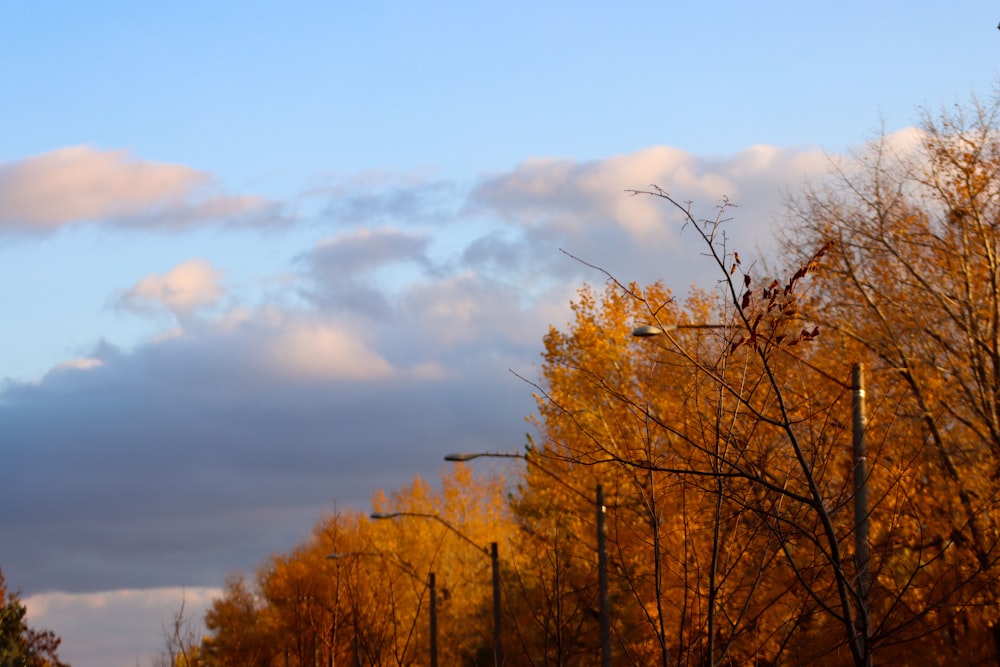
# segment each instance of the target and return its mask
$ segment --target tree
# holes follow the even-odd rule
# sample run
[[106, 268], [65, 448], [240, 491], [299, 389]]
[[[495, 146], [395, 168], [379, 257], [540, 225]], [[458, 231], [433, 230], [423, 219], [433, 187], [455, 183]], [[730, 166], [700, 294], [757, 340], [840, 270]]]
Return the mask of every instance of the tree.
[[208, 667], [279, 664], [298, 667], [340, 664], [405, 665], [429, 663], [430, 641], [429, 573], [437, 573], [437, 621], [441, 664], [475, 664], [480, 653], [492, 655], [492, 613], [488, 558], [444, 528], [446, 523], [477, 544], [510, 543], [511, 530], [504, 502], [502, 479], [476, 477], [468, 467], [450, 469], [437, 492], [421, 479], [389, 494], [379, 493], [372, 499], [375, 511], [415, 514], [411, 519], [375, 522], [357, 512], [336, 512], [319, 520], [308, 539], [284, 553], [275, 554], [260, 567], [252, 583], [239, 576], [230, 577], [222, 595], [205, 614], [209, 633], [202, 642], [200, 656]]
[[[821, 504], [818, 477], [839, 464], [822, 445], [833, 429], [800, 430], [797, 425], [838, 399], [810, 389], [800, 376], [778, 380], [795, 360], [778, 349], [812, 338], [812, 332], [786, 332], [796, 284], [807, 271], [777, 289], [746, 298], [748, 290], [734, 291], [735, 308], [698, 293], [682, 307], [658, 284], [642, 290], [611, 281], [601, 298], [584, 288], [568, 333], [552, 329], [546, 339], [543, 392], [539, 396], [540, 429], [544, 438], [538, 466], [567, 479], [586, 479], [585, 489], [602, 480], [609, 495], [617, 649], [634, 662], [694, 664], [724, 660], [774, 659], [790, 650], [790, 639], [815, 603], [837, 618], [852, 601], [849, 575], [838, 556], [842, 537], [829, 521], [832, 509]], [[522, 490], [521, 514], [527, 522], [538, 521], [528, 508], [565, 515], [568, 497], [559, 498], [550, 479], [530, 467], [527, 488]], [[664, 330], [680, 325], [666, 346], [639, 345], [628, 335], [636, 323], [653, 321]], [[720, 321], [728, 315], [729, 323], [705, 336], [695, 324]], [[838, 644], [811, 642], [813, 646], [832, 651]], [[574, 515], [591, 516], [577, 500]], [[809, 592], [792, 595], [797, 579]], [[774, 313], [774, 321], [756, 317], [764, 311]], [[853, 617], [843, 625], [853, 639]], [[801, 541], [794, 556], [787, 552], [795, 540]], [[824, 551], [816, 540], [834, 544]], [[740, 287], [750, 283], [740, 274]]]
[[[832, 180], [811, 188], [791, 206], [792, 224], [784, 245], [793, 257], [802, 244], [822, 238], [836, 242], [807, 312], [833, 334], [821, 342], [828, 355], [848, 350], [868, 358], [876, 371], [872, 380], [877, 393], [891, 398], [893, 413], [879, 436], [885, 442], [874, 479], [895, 478], [909, 493], [882, 496], [897, 518], [873, 535], [875, 551], [894, 552], [877, 577], [888, 589], [883, 603], [887, 617], [910, 617], [912, 637], [920, 638], [923, 657], [929, 645], [971, 660], [1000, 660], [1000, 569], [1000, 525], [996, 508], [1000, 491], [1000, 153], [1000, 94], [986, 103], [974, 102], [933, 116], [925, 112], [919, 131], [901, 136], [882, 136], [851, 160], [839, 165]], [[915, 564], [901, 572], [894, 570], [905, 557]], [[893, 589], [906, 581], [907, 592]]]
[[273, 643], [262, 618], [262, 604], [243, 575], [232, 574], [227, 577], [221, 597], [215, 599], [205, 615], [205, 624], [209, 632], [202, 642], [201, 650], [207, 665], [214, 667], [263, 667], [270, 664]]
[[[906, 415], [913, 402], [880, 378], [878, 408], [865, 430], [875, 443], [872, 479], [855, 480], [850, 442], [861, 431], [852, 427], [851, 385], [845, 380], [850, 365], [869, 360], [864, 348], [835, 334], [820, 337], [820, 322], [838, 333], [858, 322], [855, 314], [833, 295], [838, 277], [821, 273], [837, 243], [821, 230], [797, 240], [783, 279], [762, 278], [754, 264], [744, 265], [721, 231], [728, 206], [724, 201], [716, 216], [701, 221], [661, 189], [641, 194], [663, 198], [700, 237], [706, 255], [719, 271], [721, 290], [716, 294], [697, 294], [682, 306], [658, 284], [644, 289], [610, 278], [603, 296], [584, 289], [567, 332], [549, 331], [539, 401], [542, 460], [571, 475], [586, 470], [612, 487], [616, 585], [632, 594], [640, 619], [620, 619], [620, 629], [634, 630], [644, 618], [658, 652], [619, 633], [620, 650], [649, 662], [695, 664], [753, 660], [807, 662], [871, 664], [873, 654], [907, 656], [908, 645], [964, 615], [965, 625], [948, 625], [956, 637], [974, 625], [968, 611], [993, 599], [983, 590], [997, 532], [985, 525], [997, 493], [982, 486], [989, 469], [968, 469], [967, 482], [980, 496], [941, 537], [926, 528], [935, 515], [954, 516], [964, 501], [935, 503], [914, 496], [930, 463], [949, 462], [955, 455], [928, 457]], [[640, 323], [652, 325], [659, 343], [638, 345], [629, 339], [629, 329]], [[977, 543], [976, 529], [984, 536], [972, 558], [958, 561], [954, 542]], [[874, 549], [857, 550], [856, 529], [871, 524]], [[855, 490], [871, 490], [872, 502], [854, 518]], [[543, 479], [529, 475], [527, 496], [536, 497]], [[949, 427], [950, 434], [971, 421], [965, 416]], [[872, 260], [865, 270], [883, 272], [887, 268]], [[980, 460], [966, 441], [962, 456]], [[914, 303], [896, 296], [900, 310]], [[885, 340], [902, 336], [890, 327]], [[910, 313], [915, 325], [925, 313]]]
[[51, 631], [40, 631], [30, 628], [25, 621], [26, 609], [17, 593], [7, 589], [3, 575], [0, 570], [0, 667], [69, 667], [58, 659], [56, 652], [62, 640]]

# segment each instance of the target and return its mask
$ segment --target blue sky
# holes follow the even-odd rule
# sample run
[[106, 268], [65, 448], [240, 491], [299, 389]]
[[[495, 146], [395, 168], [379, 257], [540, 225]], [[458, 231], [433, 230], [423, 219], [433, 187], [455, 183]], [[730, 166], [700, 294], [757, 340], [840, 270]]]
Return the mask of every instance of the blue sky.
[[[993, 94], [1000, 60], [1000, 11], [990, 2], [844, 2], [829, 10], [802, 3], [444, 3], [41, 2], [0, 7], [0, 283], [4, 328], [0, 370], [1, 535], [0, 568], [29, 601], [33, 620], [64, 635], [63, 658], [79, 667], [147, 664], [158, 647], [161, 624], [186, 588], [192, 603], [204, 605], [229, 570], [251, 568], [273, 551], [289, 549], [333, 503], [365, 509], [372, 492], [399, 487], [415, 473], [434, 479], [448, 450], [520, 447], [532, 391], [509, 371], [535, 376], [545, 329], [568, 320], [568, 301], [583, 282], [601, 283], [602, 275], [566, 258], [560, 248], [608, 269], [624, 280], [664, 280], [678, 291], [710, 280], [677, 219], [653, 201], [627, 197], [625, 190], [657, 183], [707, 215], [723, 195], [739, 204], [730, 230], [743, 255], [767, 251], [785, 194], [824, 174], [830, 157], [848, 152], [881, 131], [902, 132], [928, 110]], [[116, 641], [126, 617], [133, 632], [147, 643]]]

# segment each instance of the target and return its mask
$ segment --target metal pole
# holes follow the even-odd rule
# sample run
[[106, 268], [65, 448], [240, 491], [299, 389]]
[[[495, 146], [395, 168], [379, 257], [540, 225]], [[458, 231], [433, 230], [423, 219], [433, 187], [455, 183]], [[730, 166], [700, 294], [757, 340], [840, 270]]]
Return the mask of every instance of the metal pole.
[[871, 623], [870, 610], [870, 590], [871, 584], [869, 538], [868, 493], [868, 475], [865, 438], [866, 417], [865, 410], [865, 391], [862, 365], [856, 362], [852, 367], [853, 448], [854, 474], [855, 564], [857, 574], [859, 601], [856, 623], [865, 665], [872, 665], [872, 659], [869, 641]]
[[430, 595], [430, 663], [431, 667], [437, 667], [437, 623], [436, 600], [436, 586], [435, 573], [430, 571], [428, 579], [428, 584]]
[[604, 498], [602, 486], [598, 484], [596, 488], [597, 542], [599, 579], [600, 630], [601, 646], [601, 667], [611, 667], [611, 646], [609, 600], [608, 585], [608, 565], [606, 520]]
[[495, 666], [500, 667], [504, 664], [504, 660], [501, 639], [501, 598], [499, 565], [498, 554], [498, 546], [497, 542], [491, 542], [491, 549], [492, 576], [493, 594], [494, 636], [494, 646]]

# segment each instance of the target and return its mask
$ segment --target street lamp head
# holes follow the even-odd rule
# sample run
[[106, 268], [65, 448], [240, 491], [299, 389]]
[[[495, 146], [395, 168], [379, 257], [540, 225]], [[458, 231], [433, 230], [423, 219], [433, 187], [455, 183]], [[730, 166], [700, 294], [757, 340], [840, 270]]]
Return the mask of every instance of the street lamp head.
[[389, 513], [375, 512], [370, 515], [370, 518], [374, 520], [391, 519], [400, 515], [397, 513]]
[[656, 325], [642, 325], [632, 330], [631, 335], [635, 337], [650, 337], [664, 334], [664, 333], [677, 327], [671, 326], [663, 327]]
[[523, 459], [527, 457], [524, 453], [510, 452], [495, 452], [487, 451], [485, 452], [462, 452], [452, 453], [445, 456], [444, 460], [452, 462], [466, 462], [480, 457], [493, 458], [514, 458]]
[[456, 462], [465, 462], [482, 456], [483, 455], [478, 453], [458, 452], [456, 453], [447, 454], [444, 458], [445, 461]]
[[680, 329], [724, 329], [726, 325], [715, 323], [696, 323], [692, 324], [649, 325], [640, 326], [633, 329], [631, 335], [635, 337], [651, 337], [656, 336]]

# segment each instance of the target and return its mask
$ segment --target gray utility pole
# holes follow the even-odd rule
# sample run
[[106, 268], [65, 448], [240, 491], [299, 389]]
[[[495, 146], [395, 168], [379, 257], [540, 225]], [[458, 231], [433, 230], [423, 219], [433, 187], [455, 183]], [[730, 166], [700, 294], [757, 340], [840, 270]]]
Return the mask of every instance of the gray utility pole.
[[854, 470], [854, 486], [855, 562], [859, 600], [856, 622], [864, 664], [870, 666], [872, 662], [870, 640], [871, 624], [870, 601], [871, 575], [870, 571], [868, 477], [865, 437], [866, 419], [863, 368], [860, 363], [853, 363], [852, 368], [853, 448]]
[[430, 572], [428, 578], [428, 582], [430, 601], [430, 663], [431, 667], [438, 667], [437, 654], [437, 612], [436, 589], [436, 578], [434, 572]]
[[600, 631], [601, 645], [601, 667], [611, 667], [611, 647], [608, 576], [607, 534], [604, 498], [602, 486], [598, 484], [596, 490], [597, 543], [599, 578]]

